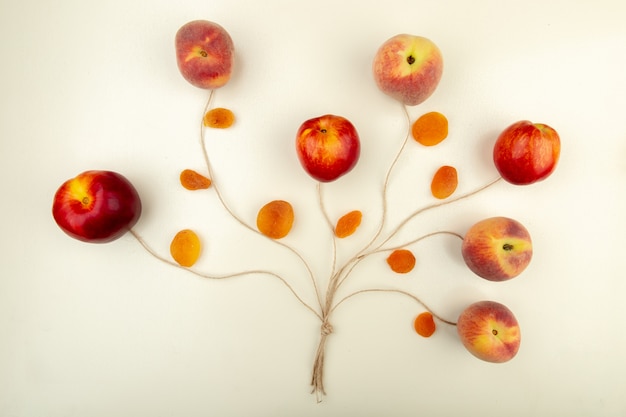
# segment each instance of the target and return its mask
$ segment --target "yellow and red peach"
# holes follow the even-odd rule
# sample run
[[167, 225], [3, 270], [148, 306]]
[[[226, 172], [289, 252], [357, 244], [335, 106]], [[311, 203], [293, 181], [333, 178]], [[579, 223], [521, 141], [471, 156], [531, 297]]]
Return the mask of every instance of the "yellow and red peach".
[[443, 70], [443, 59], [439, 48], [430, 40], [424, 37], [406, 34], [399, 34], [389, 39], [380, 46], [374, 58], [373, 65], [373, 72], [376, 83], [381, 91], [406, 105], [413, 106], [421, 103], [431, 96], [435, 90], [441, 78]]
[[511, 360], [518, 352], [521, 340], [521, 334], [519, 325], [515, 316], [505, 305], [492, 301], [480, 301], [470, 305], [461, 313], [457, 321], [457, 332], [465, 348], [476, 357], [487, 362], [500, 363]]
[[476, 274], [485, 279], [492, 281], [505, 281], [517, 276], [527, 267], [531, 260], [533, 251], [531, 238], [527, 229], [518, 221], [505, 217], [492, 217], [480, 221], [472, 226], [465, 234], [461, 249], [463, 258], [467, 266]]
[[106, 243], [117, 239], [123, 235], [135, 225], [139, 219], [142, 211], [142, 206], [140, 198], [136, 190], [129, 180], [120, 174], [112, 171], [96, 170], [90, 170], [82, 173], [66, 181], [59, 187], [54, 196], [52, 211], [54, 219], [60, 228], [71, 237], [85, 242], [96, 243]]
[[355, 167], [360, 155], [360, 139], [355, 127], [349, 120], [343, 117], [334, 115], [323, 115], [303, 122], [296, 133], [296, 150], [300, 163], [308, 174], [315, 179], [322, 182], [328, 182], [333, 181], [346, 174]]
[[215, 23], [204, 20], [195, 20], [184, 25], [176, 32], [175, 45], [178, 68], [185, 79], [194, 86], [204, 89], [216, 89], [222, 87], [229, 81], [232, 72], [234, 57], [234, 46], [231, 37], [223, 27]]

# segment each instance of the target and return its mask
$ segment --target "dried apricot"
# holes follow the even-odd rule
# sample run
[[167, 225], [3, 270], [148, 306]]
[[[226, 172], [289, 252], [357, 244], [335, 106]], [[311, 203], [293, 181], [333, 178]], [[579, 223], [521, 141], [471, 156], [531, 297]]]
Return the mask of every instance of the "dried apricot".
[[335, 235], [339, 238], [344, 238], [349, 236], [353, 234], [360, 225], [362, 219], [362, 215], [361, 211], [355, 210], [346, 214], [340, 218], [337, 222], [335, 229]]
[[458, 183], [458, 179], [457, 170], [451, 166], [443, 166], [438, 169], [433, 177], [431, 184], [431, 192], [434, 197], [440, 199], [444, 199], [453, 194], [457, 187]]
[[415, 257], [411, 251], [404, 249], [397, 249], [392, 252], [387, 259], [387, 263], [394, 272], [402, 274], [410, 272], [414, 268], [416, 261]]
[[183, 187], [189, 190], [193, 190], [206, 189], [210, 187], [212, 183], [210, 179], [200, 174], [195, 171], [188, 169], [186, 169], [181, 172], [180, 177], [180, 182]]
[[420, 335], [424, 337], [429, 337], [436, 331], [436, 325], [432, 313], [428, 312], [423, 312], [417, 316], [414, 322], [414, 328], [416, 332]]
[[215, 108], [210, 110], [204, 115], [203, 122], [204, 126], [214, 128], [219, 128], [224, 129], [230, 127], [234, 123], [235, 119], [233, 112], [231, 110], [224, 108]]
[[263, 234], [274, 239], [279, 239], [285, 237], [290, 231], [292, 227], [294, 219], [294, 212], [290, 203], [282, 200], [276, 200], [268, 203], [259, 210], [257, 217], [257, 226], [259, 231]]
[[433, 146], [444, 140], [448, 135], [448, 120], [444, 115], [438, 112], [429, 112], [418, 118], [412, 125], [412, 136], [417, 142], [425, 146]]
[[178, 232], [173, 239], [170, 245], [170, 252], [173, 259], [180, 265], [185, 267], [189, 267], [195, 264], [200, 255], [201, 249], [201, 243], [199, 238], [195, 232], [189, 229], [185, 229]]

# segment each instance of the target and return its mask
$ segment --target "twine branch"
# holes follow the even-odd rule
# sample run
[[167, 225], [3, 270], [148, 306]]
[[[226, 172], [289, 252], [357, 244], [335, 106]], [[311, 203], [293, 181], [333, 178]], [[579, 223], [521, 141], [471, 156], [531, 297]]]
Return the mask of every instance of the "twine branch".
[[464, 237], [460, 234], [452, 231], [436, 231], [424, 235], [412, 240], [396, 246], [383, 248], [381, 247], [371, 251], [363, 254], [358, 257], [362, 258], [376, 253], [392, 251], [410, 246], [423, 240], [434, 236], [441, 235], [448, 235], [456, 237], [463, 241]]
[[404, 219], [375, 249], [379, 249], [388, 242], [408, 223], [417, 216], [427, 211], [463, 200], [473, 196], [497, 183], [502, 180], [502, 176], [479, 188], [465, 194], [423, 207], [415, 211]]
[[337, 261], [337, 241], [336, 236], [334, 232], [334, 226], [332, 221], [329, 216], [325, 206], [324, 201], [322, 189], [322, 183], [318, 181], [317, 186], [317, 192], [320, 209], [332, 234], [332, 259], [331, 276], [335, 274], [336, 265]]
[[357, 291], [346, 296], [342, 299], [333, 307], [331, 311], [333, 311], [343, 303], [349, 299], [356, 296], [361, 294], [378, 292], [383, 293], [394, 293], [401, 294], [408, 297], [412, 299], [422, 306], [428, 311], [437, 319], [442, 322], [451, 325], [456, 325], [456, 323], [452, 321], [445, 319], [433, 311], [429, 306], [416, 296], [406, 291], [397, 289], [374, 288], [370, 289], [365, 289]]
[[130, 229], [129, 232], [140, 244], [148, 253], [158, 260], [169, 265], [183, 270], [194, 275], [205, 279], [220, 280], [239, 277], [247, 275], [262, 274], [271, 276], [282, 282], [291, 292], [299, 302], [316, 316], [321, 321], [323, 321], [322, 316], [310, 305], [302, 299], [288, 282], [288, 281], [278, 274], [274, 272], [266, 270], [248, 270], [222, 275], [214, 275], [203, 273], [187, 267], [185, 267], [160, 255], [152, 248], [146, 242], [134, 229]]
[[391, 175], [407, 144], [410, 134], [410, 129], [411, 119], [406, 105], [402, 105], [402, 108], [407, 121], [407, 132], [403, 141], [399, 149], [391, 163], [388, 169], [383, 183], [382, 194], [382, 211], [381, 220], [377, 229], [374, 235], [371, 239], [359, 253], [362, 253], [372, 246], [380, 236], [384, 228], [386, 221], [388, 209], [388, 191]]

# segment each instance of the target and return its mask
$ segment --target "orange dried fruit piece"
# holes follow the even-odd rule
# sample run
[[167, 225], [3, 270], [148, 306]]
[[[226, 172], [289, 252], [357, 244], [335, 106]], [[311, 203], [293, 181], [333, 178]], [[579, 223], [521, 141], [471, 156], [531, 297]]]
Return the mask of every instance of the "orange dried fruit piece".
[[230, 127], [234, 123], [235, 119], [233, 112], [231, 110], [224, 108], [213, 108], [207, 112], [204, 116], [203, 121], [204, 126], [213, 128], [217, 128], [224, 129]]
[[440, 199], [444, 199], [453, 194], [457, 187], [458, 183], [458, 179], [457, 170], [451, 166], [443, 166], [438, 169], [433, 177], [431, 184], [431, 192], [434, 197]]
[[387, 263], [394, 272], [404, 274], [410, 272], [414, 268], [416, 261], [415, 257], [411, 251], [404, 249], [397, 249], [392, 252], [387, 259]]
[[362, 216], [362, 212], [358, 210], [354, 210], [346, 214], [339, 219], [335, 227], [335, 235], [339, 238], [344, 238], [349, 236], [353, 234], [361, 224]]
[[436, 330], [436, 325], [432, 313], [428, 312], [423, 312], [417, 316], [414, 322], [414, 328], [417, 333], [422, 336], [427, 338], [431, 336]]
[[210, 179], [204, 176], [193, 170], [189, 169], [184, 169], [180, 174], [180, 182], [183, 187], [189, 190], [193, 190], [206, 189], [210, 187], [212, 183]]
[[425, 146], [432, 146], [436, 145], [445, 139], [448, 135], [448, 120], [444, 115], [438, 112], [430, 112], [421, 116], [413, 123], [411, 131], [414, 139], [419, 143]]
[[275, 239], [279, 239], [285, 237], [290, 231], [292, 227], [294, 219], [294, 212], [290, 203], [282, 200], [274, 200], [263, 206], [259, 211], [257, 217], [257, 226], [259, 231], [266, 236]]
[[199, 238], [195, 232], [189, 229], [185, 229], [178, 232], [173, 239], [170, 245], [170, 253], [173, 259], [180, 265], [186, 267], [190, 267], [194, 265], [199, 258], [202, 246]]

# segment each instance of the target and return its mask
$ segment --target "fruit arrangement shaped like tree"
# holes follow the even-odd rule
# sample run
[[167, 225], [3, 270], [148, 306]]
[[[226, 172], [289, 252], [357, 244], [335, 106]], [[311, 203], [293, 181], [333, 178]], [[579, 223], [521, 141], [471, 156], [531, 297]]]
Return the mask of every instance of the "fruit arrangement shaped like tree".
[[[152, 257], [201, 277], [220, 279], [252, 274], [265, 274], [280, 280], [298, 301], [320, 320], [320, 340], [316, 351], [311, 383], [319, 400], [325, 394], [323, 374], [326, 340], [333, 332], [331, 317], [336, 309], [354, 296], [373, 292], [402, 294], [416, 301], [422, 310], [414, 320], [415, 332], [427, 338], [436, 331], [436, 321], [456, 327], [460, 341], [473, 356], [489, 362], [504, 362], [514, 358], [520, 346], [521, 336], [518, 320], [507, 307], [497, 302], [480, 300], [466, 307], [456, 321], [444, 319], [414, 294], [399, 288], [370, 288], [357, 291], [337, 299], [338, 291], [346, 281], [354, 275], [358, 264], [367, 258], [387, 253], [385, 260], [392, 273], [407, 274], [415, 268], [416, 260], [411, 248], [413, 244], [435, 235], [447, 235], [462, 240], [459, 255], [474, 274], [489, 281], [505, 281], [520, 275], [531, 261], [533, 250], [530, 233], [519, 221], [505, 217], [494, 217], [477, 221], [464, 235], [450, 231], [435, 231], [391, 247], [390, 240], [413, 219], [424, 212], [471, 197], [504, 180], [514, 185], [525, 185], [544, 180], [554, 171], [560, 154], [560, 140], [556, 131], [547, 125], [521, 121], [506, 128], [494, 142], [493, 161], [499, 177], [478, 189], [457, 195], [458, 173], [453, 166], [444, 165], [433, 174], [431, 192], [435, 202], [415, 210], [390, 231], [384, 233], [387, 214], [387, 188], [393, 171], [411, 136], [419, 146], [432, 147], [446, 139], [448, 132], [447, 118], [440, 112], [427, 112], [412, 123], [407, 107], [422, 103], [435, 92], [443, 71], [443, 56], [435, 43], [425, 37], [402, 34], [392, 37], [381, 45], [374, 57], [372, 68], [374, 80], [382, 92], [402, 104], [409, 126], [407, 133], [383, 180], [381, 192], [382, 214], [373, 236], [343, 264], [334, 266], [324, 292], [305, 258], [293, 248], [281, 241], [292, 229], [298, 218], [291, 204], [283, 199], [260, 203], [255, 225], [237, 216], [223, 197], [205, 144], [205, 129], [210, 128], [227, 128], [235, 123], [234, 112], [224, 108], [210, 108], [215, 90], [228, 84], [235, 63], [233, 42], [227, 31], [218, 24], [203, 20], [196, 20], [183, 25], [175, 35], [176, 62], [183, 78], [196, 87], [210, 91], [201, 122], [200, 144], [208, 172], [204, 174], [188, 169], [180, 171], [180, 185], [193, 192], [212, 192], [228, 214], [236, 219], [242, 227], [290, 250], [305, 265], [318, 305], [308, 304], [287, 279], [270, 270], [239, 271], [218, 277], [192, 268], [202, 254], [202, 235], [190, 229], [181, 230], [172, 238], [169, 257], [161, 255], [151, 248], [134, 228], [141, 214], [141, 199], [132, 184], [120, 174], [109, 171], [88, 171], [63, 183], [55, 195], [52, 209], [54, 220], [70, 236], [86, 242], [103, 243], [115, 240], [129, 231]], [[352, 171], [359, 160], [361, 145], [356, 127], [345, 117], [327, 114], [304, 121], [295, 133], [295, 150], [303, 169], [315, 180], [320, 207], [332, 238], [330, 257], [334, 259], [340, 239], [351, 238], [363, 221], [362, 211], [355, 207], [337, 219], [331, 219], [324, 206], [323, 187]]]

